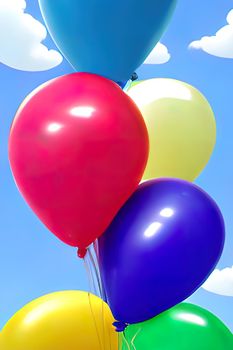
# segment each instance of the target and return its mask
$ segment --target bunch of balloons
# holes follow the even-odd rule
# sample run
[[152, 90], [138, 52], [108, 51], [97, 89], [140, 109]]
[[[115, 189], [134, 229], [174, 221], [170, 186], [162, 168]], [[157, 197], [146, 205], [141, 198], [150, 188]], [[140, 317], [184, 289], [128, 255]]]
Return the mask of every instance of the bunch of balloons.
[[[56, 293], [42, 297], [25, 306], [5, 326], [0, 337], [0, 349], [9, 350], [118, 350], [129, 350], [177, 350], [230, 350], [233, 346], [233, 336], [226, 326], [212, 314], [196, 306], [182, 302], [196, 291], [213, 271], [220, 258], [224, 244], [224, 223], [220, 210], [210, 196], [192, 183], [208, 162], [215, 144], [216, 130], [214, 114], [208, 102], [198, 90], [183, 82], [170, 79], [155, 79], [133, 83], [127, 91], [122, 89], [159, 40], [171, 17], [176, 5], [176, 0], [119, 0], [115, 1], [101, 0], [39, 0], [41, 10], [54, 41], [78, 73], [62, 76], [46, 83], [30, 94], [19, 108], [11, 128], [9, 142], [9, 155], [12, 171], [18, 187], [28, 204], [49, 230], [65, 243], [77, 248], [79, 257], [84, 258], [91, 244], [94, 243], [105, 301], [89, 293], [74, 291]], [[137, 26], [133, 25], [136, 18], [140, 18]]]

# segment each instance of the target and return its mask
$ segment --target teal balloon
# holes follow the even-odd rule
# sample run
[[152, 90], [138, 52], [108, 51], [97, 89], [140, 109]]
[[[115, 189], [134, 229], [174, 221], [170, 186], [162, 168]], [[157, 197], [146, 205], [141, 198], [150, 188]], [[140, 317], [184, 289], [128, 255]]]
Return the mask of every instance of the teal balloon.
[[233, 350], [233, 336], [230, 330], [215, 316], [206, 310], [192, 304], [182, 303], [152, 319], [144, 322], [128, 326], [122, 337], [122, 350], [208, 350]]
[[150, 52], [160, 39], [165, 30], [174, 11], [177, 0], [39, 0], [41, 10], [50, 33], [58, 47], [74, 68], [78, 71], [93, 73], [101, 75], [111, 79], [117, 82], [124, 82], [129, 80], [134, 71], [142, 64]]

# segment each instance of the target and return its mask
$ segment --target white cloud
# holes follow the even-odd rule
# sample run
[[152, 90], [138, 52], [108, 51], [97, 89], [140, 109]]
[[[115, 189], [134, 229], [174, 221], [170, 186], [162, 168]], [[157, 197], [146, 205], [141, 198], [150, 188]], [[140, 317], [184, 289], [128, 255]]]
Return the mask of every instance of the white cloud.
[[168, 51], [167, 47], [159, 42], [147, 58], [144, 63], [145, 64], [162, 64], [166, 63], [170, 60], [171, 56]]
[[26, 5], [26, 0], [0, 0], [0, 62], [8, 66], [19, 70], [30, 71], [41, 71], [50, 69], [60, 64], [63, 58], [56, 50], [50, 50], [41, 42], [47, 37], [47, 31], [44, 25], [42, 24], [30, 15], [25, 13]]
[[206, 36], [200, 39], [201, 40], [193, 41], [189, 46], [189, 48], [194, 49], [198, 49], [202, 50], [211, 55], [224, 58], [233, 58], [233, 9], [228, 13], [227, 18], [227, 22], [228, 24], [220, 29], [214, 36]]
[[226, 268], [222, 270], [220, 270], [216, 269], [211, 275], [207, 281], [206, 281], [202, 287], [206, 290], [213, 293], [225, 296], [232, 296], [233, 298], [233, 266], [230, 268]]

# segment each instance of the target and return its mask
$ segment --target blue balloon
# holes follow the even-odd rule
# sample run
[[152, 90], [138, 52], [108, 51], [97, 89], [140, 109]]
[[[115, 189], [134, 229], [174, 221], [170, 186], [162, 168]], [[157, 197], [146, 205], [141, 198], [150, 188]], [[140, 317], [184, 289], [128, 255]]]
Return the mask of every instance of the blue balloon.
[[177, 0], [39, 0], [41, 10], [51, 35], [58, 47], [74, 68], [78, 71], [93, 73], [101, 75], [118, 82], [123, 82], [128, 81], [135, 70], [141, 65], [161, 37], [174, 11]]
[[215, 267], [222, 253], [225, 235], [223, 218], [220, 211], [214, 201], [203, 191], [196, 186], [186, 181], [171, 179], [160, 179], [146, 182], [141, 185], [119, 212], [105, 233], [99, 240], [99, 261], [103, 284], [106, 291], [107, 300], [116, 320], [120, 321], [118, 329], [122, 330], [122, 323], [127, 324], [139, 323], [157, 315], [181, 302], [190, 296], [208, 277]]

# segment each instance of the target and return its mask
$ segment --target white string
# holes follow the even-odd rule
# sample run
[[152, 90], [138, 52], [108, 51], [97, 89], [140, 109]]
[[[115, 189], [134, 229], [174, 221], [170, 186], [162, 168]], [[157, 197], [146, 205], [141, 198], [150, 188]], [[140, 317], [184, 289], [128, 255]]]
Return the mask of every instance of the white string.
[[137, 350], [135, 345], [134, 342], [140, 332], [141, 332], [142, 328], [138, 329], [138, 330], [134, 336], [131, 341], [131, 344], [134, 350]]
[[124, 340], [128, 349], [129, 350], [130, 350], [130, 346], [125, 336], [125, 332], [122, 332], [123, 336], [123, 340]]
[[[87, 253], [84, 259], [84, 262], [88, 277], [89, 283], [91, 290], [94, 294], [98, 296], [102, 299], [105, 298], [105, 293], [103, 288], [98, 264], [98, 260], [93, 246], [90, 246], [87, 251]], [[104, 301], [102, 301], [102, 303], [100, 313], [102, 327], [101, 332], [103, 334], [99, 334], [99, 330], [96, 324], [96, 319], [95, 322], [95, 326], [97, 333], [98, 331], [98, 336], [101, 347], [101, 349], [105, 350], [106, 338], [105, 340], [106, 334], [105, 324], [104, 309]], [[110, 350], [111, 344], [111, 338], [109, 337], [110, 344], [109, 348]], [[93, 318], [94, 314], [92, 309]], [[102, 342], [101, 340], [103, 340], [103, 344]]]

